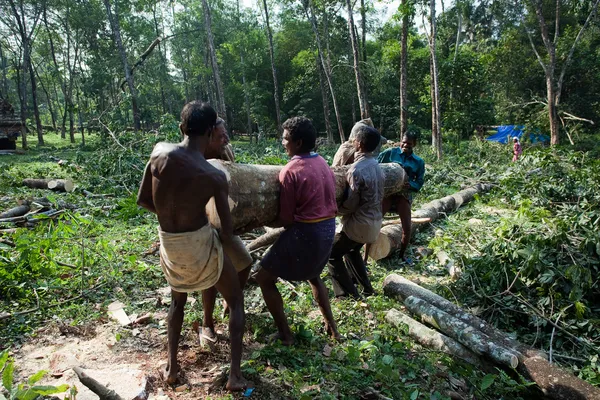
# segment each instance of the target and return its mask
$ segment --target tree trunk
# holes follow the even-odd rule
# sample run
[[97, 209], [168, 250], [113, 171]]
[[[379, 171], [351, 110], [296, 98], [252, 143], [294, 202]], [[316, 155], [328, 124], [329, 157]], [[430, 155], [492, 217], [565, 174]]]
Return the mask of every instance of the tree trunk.
[[[440, 296], [396, 274], [391, 274], [384, 280], [383, 287], [385, 294], [392, 297], [399, 297], [406, 302], [410, 298], [411, 308], [414, 310], [421, 309], [435, 312], [427, 312], [426, 320], [436, 324], [436, 328], [451, 336], [461, 335], [465, 337], [474, 331], [480, 332], [479, 339], [489, 338], [483, 341], [496, 344], [496, 353], [503, 348], [507, 348], [518, 357], [518, 371], [528, 378], [536, 382], [545, 395], [555, 400], [580, 400], [600, 398], [600, 390], [586, 382], [577, 378], [570, 373], [548, 362], [543, 353], [526, 346], [484, 321], [467, 312]], [[436, 315], [442, 314], [450, 315], [455, 319], [443, 318], [447, 321], [451, 321], [450, 325], [437, 323], [438, 319]]]
[[8, 90], [7, 70], [7, 63], [3, 53], [2, 46], [0, 43], [0, 67], [2, 70], [2, 95], [6, 100], [10, 102]]
[[212, 31], [212, 27], [211, 12], [207, 2], [207, 0], [202, 0], [203, 9], [205, 20], [205, 24], [208, 41], [209, 52], [213, 74], [217, 90], [218, 102], [218, 109], [220, 117], [224, 119], [228, 127], [230, 127], [228, 120], [223, 86], [220, 75]]
[[[283, 166], [252, 165], [248, 164], [233, 164], [225, 163], [219, 160], [208, 160], [212, 165], [226, 174], [229, 184], [229, 201], [234, 229], [237, 233], [242, 233], [257, 227], [268, 225], [277, 218], [279, 206], [279, 195], [280, 185], [278, 176]], [[385, 177], [384, 190], [386, 196], [401, 191], [406, 177], [404, 170], [398, 163], [381, 164]], [[346, 174], [348, 167], [332, 169], [336, 179], [336, 198], [340, 205], [347, 185]], [[212, 198], [206, 208], [209, 221], [216, 227], [220, 227], [220, 221]]]
[[[462, 205], [472, 200], [476, 194], [490, 190], [492, 186], [488, 184], [480, 184], [458, 192], [452, 195], [441, 198], [428, 203], [422, 206], [422, 208], [412, 213], [412, 219], [411, 230], [413, 233], [427, 224], [457, 209]], [[400, 248], [402, 237], [402, 228], [400, 224], [383, 226], [375, 243], [371, 244], [368, 256], [374, 260], [384, 259]]]
[[469, 363], [476, 366], [480, 366], [483, 364], [479, 357], [470, 350], [455, 340], [424, 325], [403, 313], [395, 309], [390, 309], [386, 314], [385, 318], [387, 322], [399, 327], [403, 325], [408, 325], [408, 334], [422, 345], [451, 355], [460, 358]]
[[329, 118], [330, 112], [329, 108], [328, 95], [327, 88], [324, 81], [324, 75], [322, 67], [319, 60], [319, 56], [317, 54], [316, 63], [316, 67], [319, 73], [319, 80], [323, 106], [324, 119], [327, 137], [327, 141], [330, 143], [334, 143], [333, 135]]
[[57, 130], [56, 117], [55, 111], [52, 105], [52, 98], [51, 98], [49, 90], [47, 88], [38, 72], [37, 68], [36, 67], [32, 65], [34, 69], [35, 75], [38, 82], [39, 82], [46, 97], [49, 112], [51, 117], [52, 128], [55, 132]]
[[114, 16], [111, 7], [110, 0], [102, 0], [106, 8], [108, 18], [113, 34], [114, 39], [122, 61], [126, 79], [131, 96], [134, 130], [136, 133], [141, 129], [140, 120], [140, 112], [138, 106], [137, 95], [137, 91], [135, 87], [132, 73], [127, 60], [127, 56], [122, 41], [121, 36], [119, 19], [117, 7], [115, 6]]
[[251, 110], [247, 84], [246, 79], [246, 68], [243, 55], [243, 50], [240, 54], [240, 60], [242, 68], [242, 81], [244, 93], [244, 100], [247, 118], [247, 133], [251, 135], [252, 133], [252, 125]]
[[28, 149], [27, 138], [27, 130], [26, 126], [27, 122], [27, 106], [26, 97], [27, 95], [25, 78], [23, 72], [23, 62], [20, 69], [17, 67], [16, 72], [17, 83], [19, 87], [20, 114], [21, 122], [21, 133], [22, 149]]
[[360, 69], [360, 63], [358, 41], [355, 33], [354, 24], [353, 12], [351, 0], [346, 0], [346, 4], [348, 15], [348, 24], [352, 49], [354, 64], [354, 68], [359, 104], [361, 119], [369, 118], [368, 105], [365, 91], [363, 85], [362, 75]]
[[405, 299], [404, 303], [408, 310], [414, 314], [420, 316], [422, 321], [438, 329], [465, 346], [476, 354], [488, 357], [497, 363], [515, 369], [519, 363], [518, 355], [513, 351], [493, 342], [489, 336], [479, 331], [455, 317], [443, 311], [423, 300], [413, 296], [410, 296]]
[[40, 116], [37, 95], [37, 87], [35, 75], [34, 71], [33, 66], [30, 58], [28, 69], [30, 77], [31, 91], [32, 99], [32, 103], [36, 125], [37, 136], [38, 140], [38, 145], [44, 145], [43, 130], [41, 121]]
[[312, 0], [305, 0], [303, 3], [305, 11], [309, 20], [310, 20], [311, 26], [315, 35], [318, 51], [329, 87], [336, 116], [341, 143], [345, 142], [345, 136], [343, 131], [343, 127], [333, 84], [331, 71], [326, 62], [324, 56], [319, 33], [317, 26]]
[[257, 238], [251, 242], [246, 246], [248, 251], [253, 251], [271, 245], [278, 239], [281, 234], [285, 229], [283, 228], [274, 228], [276, 229], [271, 229], [264, 234]]
[[24, 204], [10, 209], [4, 212], [0, 213], [0, 219], [3, 218], [10, 218], [15, 217], [22, 216], [29, 212], [30, 211], [30, 207], [28, 204]]
[[408, 110], [407, 97], [407, 88], [408, 72], [407, 68], [408, 52], [407, 48], [408, 44], [409, 18], [409, 14], [407, 9], [408, 5], [408, 0], [402, 0], [403, 15], [402, 22], [401, 45], [400, 76], [400, 139], [405, 134], [408, 128], [408, 121], [407, 114]]
[[21, 108], [20, 113], [22, 125], [21, 129], [22, 135], [22, 145], [23, 149], [27, 149], [27, 129], [26, 125], [27, 115], [27, 100], [26, 75], [29, 70], [30, 64], [30, 44], [29, 39], [30, 37], [27, 33], [23, 4], [21, 0], [19, 3], [19, 11], [14, 1], [15, 0], [9, 0], [12, 12], [17, 24], [18, 29], [21, 39], [22, 53], [23, 55], [21, 67], [21, 71], [19, 72], [17, 67], [17, 74], [19, 90], [19, 96]]
[[431, 60], [430, 64], [431, 70], [431, 85], [432, 107], [432, 145], [438, 160], [442, 160], [442, 142], [440, 122], [439, 90], [438, 81], [437, 59], [436, 52], [436, 17], [435, 0], [431, 0], [430, 5], [430, 21], [431, 25], [430, 38], [430, 46]]
[[365, 1], [361, 0], [361, 23], [362, 45], [362, 51], [363, 55], [362, 60], [365, 64], [367, 61], [366, 36], [366, 14]]
[[276, 67], [275, 68], [274, 50], [272, 34], [269, 20], [269, 16], [267, 4], [266, 0], [263, 0], [263, 5], [265, 13], [265, 17], [266, 27], [269, 44], [269, 49], [271, 64], [273, 78], [275, 107], [277, 123], [277, 134], [278, 140], [281, 136], [281, 116], [279, 98], [279, 92], [277, 76]]

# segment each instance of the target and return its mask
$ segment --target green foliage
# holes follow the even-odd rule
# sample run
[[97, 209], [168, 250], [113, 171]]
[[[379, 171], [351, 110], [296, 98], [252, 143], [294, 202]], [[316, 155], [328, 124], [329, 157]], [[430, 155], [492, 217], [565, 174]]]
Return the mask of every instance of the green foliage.
[[0, 391], [0, 400], [33, 400], [42, 396], [47, 396], [64, 392], [68, 390], [69, 386], [65, 384], [57, 386], [41, 385], [36, 385], [45, 375], [48, 371], [40, 371], [28, 378], [26, 382], [18, 383], [14, 381], [14, 362], [10, 358], [7, 350], [0, 353], [0, 370], [2, 373], [2, 385], [8, 394], [8, 398]]

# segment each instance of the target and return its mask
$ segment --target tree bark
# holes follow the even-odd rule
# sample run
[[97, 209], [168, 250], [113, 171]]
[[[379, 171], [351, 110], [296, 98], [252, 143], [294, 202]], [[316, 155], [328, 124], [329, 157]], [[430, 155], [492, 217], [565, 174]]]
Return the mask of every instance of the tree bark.
[[278, 140], [281, 136], [281, 116], [279, 98], [279, 92], [277, 76], [276, 67], [275, 68], [274, 50], [272, 33], [269, 20], [269, 15], [268, 8], [266, 0], [263, 0], [263, 5], [265, 13], [265, 20], [267, 33], [269, 44], [269, 51], [273, 78], [274, 94], [275, 107], [277, 124], [277, 134]]
[[10, 102], [10, 100], [8, 97], [8, 87], [7, 72], [6, 74], [7, 68], [7, 64], [6, 59], [3, 54], [2, 45], [0, 45], [0, 67], [2, 70], [2, 86], [3, 90], [2, 91], [4, 97], [5, 95], [6, 100]]
[[365, 0], [361, 0], [361, 23], [362, 45], [362, 51], [363, 55], [362, 60], [365, 64], [367, 61], [366, 36], [366, 13]]
[[345, 136], [343, 131], [343, 127], [333, 84], [331, 71], [325, 60], [319, 32], [317, 26], [312, 0], [303, 0], [303, 3], [306, 15], [310, 22], [315, 36], [319, 55], [328, 84], [336, 116], [341, 143], [345, 142]]
[[498, 364], [515, 369], [519, 363], [518, 355], [515, 352], [496, 343], [487, 335], [423, 300], [413, 296], [410, 296], [405, 299], [404, 303], [408, 310], [415, 314], [420, 316], [422, 321], [438, 329], [465, 346], [476, 354], [488, 357]]
[[460, 358], [469, 363], [476, 366], [480, 366], [483, 364], [479, 357], [470, 350], [455, 340], [424, 325], [403, 313], [395, 309], [391, 309], [385, 314], [386, 321], [398, 327], [404, 325], [408, 326], [408, 334], [422, 345], [451, 355]]
[[276, 229], [271, 229], [267, 232], [254, 240], [247, 245], [247, 251], [253, 251], [261, 248], [266, 247], [274, 243], [285, 229], [283, 228], [274, 228]]
[[360, 69], [360, 62], [358, 42], [354, 26], [353, 10], [351, 0], [346, 0], [346, 4], [348, 15], [348, 24], [354, 63], [354, 68], [357, 90], [361, 119], [369, 118], [368, 103], [363, 83], [362, 75]]
[[[438, 218], [456, 210], [462, 205], [472, 200], [476, 194], [490, 190], [492, 186], [488, 184], [477, 184], [476, 186], [465, 189], [452, 195], [441, 198], [428, 203], [422, 206], [422, 208], [412, 213], [412, 218], [411, 231], [412, 233]], [[393, 224], [382, 227], [379, 235], [375, 243], [371, 244], [368, 256], [374, 260], [384, 259], [400, 248], [402, 236], [402, 228], [400, 224]]]
[[407, 68], [408, 52], [407, 45], [408, 47], [409, 14], [407, 9], [408, 7], [408, 0], [402, 0], [403, 15], [402, 20], [401, 47], [400, 74], [400, 138], [405, 134], [408, 128], [408, 120], [407, 115], [408, 111], [407, 96], [407, 90], [408, 72]]
[[329, 106], [329, 102], [327, 88], [324, 81], [324, 75], [322, 66], [319, 59], [319, 57], [317, 54], [316, 63], [316, 67], [318, 71], [319, 75], [319, 81], [322, 98], [323, 106], [324, 119], [328, 143], [334, 143], [332, 130], [331, 125], [329, 118], [330, 114]]
[[32, 103], [36, 125], [36, 129], [38, 141], [38, 145], [44, 145], [43, 130], [41, 121], [40, 116], [37, 95], [37, 87], [35, 73], [30, 59], [28, 68], [30, 76], [31, 93], [32, 99]]
[[0, 218], [9, 218], [21, 216], [25, 215], [26, 213], [30, 211], [30, 207], [28, 204], [24, 204], [10, 209], [2, 213], [0, 213]]
[[[280, 185], [278, 177], [283, 166], [252, 165], [248, 164], [233, 164], [217, 160], [208, 160], [212, 165], [226, 174], [229, 184], [229, 203], [235, 233], [243, 233], [258, 227], [268, 225], [277, 219], [279, 207], [279, 195]], [[381, 164], [385, 177], [384, 190], [386, 196], [401, 191], [406, 175], [402, 167], [397, 164]], [[332, 169], [336, 179], [336, 199], [340, 205], [347, 185], [346, 175], [348, 167]], [[220, 227], [220, 222], [213, 198], [206, 206], [207, 214], [210, 222], [216, 227]]]
[[218, 108], [219, 116], [225, 120], [228, 127], [231, 127], [228, 120], [223, 86], [220, 74], [212, 30], [212, 25], [211, 12], [207, 0], [202, 0], [203, 10], [204, 14], [207, 38], [208, 40], [209, 54], [217, 91], [218, 101]]
[[102, 0], [106, 8], [108, 19], [112, 30], [114, 39], [122, 61], [126, 79], [131, 96], [134, 130], [136, 133], [141, 129], [140, 120], [140, 112], [138, 107], [137, 92], [135, 87], [132, 73], [127, 60], [127, 56], [122, 42], [120, 28], [118, 13], [116, 6], [115, 7], [114, 16], [111, 10], [110, 0]]

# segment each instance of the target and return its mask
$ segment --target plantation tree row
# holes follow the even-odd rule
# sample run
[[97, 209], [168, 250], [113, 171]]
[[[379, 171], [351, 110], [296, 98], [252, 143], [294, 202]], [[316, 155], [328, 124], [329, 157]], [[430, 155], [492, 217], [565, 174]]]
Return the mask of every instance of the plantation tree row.
[[399, 0], [392, 4], [397, 9], [391, 19], [385, 19], [385, 4], [372, 0], [311, 0], [255, 1], [250, 9], [240, 0], [165, 1], [145, 0], [0, 0], [0, 96], [15, 106], [28, 131], [41, 145], [46, 130], [52, 129], [74, 142], [77, 134], [84, 140], [88, 128], [110, 133], [125, 129], [149, 131], [174, 122], [184, 102], [194, 99], [209, 100], [234, 131], [280, 134], [280, 124], [289, 116], [301, 114], [311, 117], [322, 134], [332, 140], [344, 140], [355, 120], [370, 117], [385, 136], [394, 138], [407, 129], [422, 130], [422, 137], [431, 140], [439, 159], [442, 155], [442, 140], [458, 140], [471, 136], [476, 127], [510, 123], [524, 124], [551, 135], [553, 143], [593, 129], [592, 122], [600, 122], [600, 51], [599, 0], [579, 1], [555, 0], [455, 0], [444, 3], [433, 0]]

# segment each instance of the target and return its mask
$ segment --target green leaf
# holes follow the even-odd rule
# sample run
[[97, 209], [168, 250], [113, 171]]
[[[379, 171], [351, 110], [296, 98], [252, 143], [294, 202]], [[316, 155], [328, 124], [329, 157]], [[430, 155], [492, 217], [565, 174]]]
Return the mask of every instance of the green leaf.
[[483, 391], [484, 391], [491, 386], [494, 382], [496, 378], [496, 375], [492, 374], [487, 374], [482, 380], [482, 381], [480, 389]]
[[42, 370], [40, 370], [29, 378], [28, 380], [28, 384], [31, 385], [35, 384], [36, 383], [41, 379], [44, 377], [47, 372], [48, 371]]
[[6, 350], [0, 353], [0, 371], [3, 369], [5, 364], [8, 359], [8, 350]]
[[13, 382], [13, 378], [14, 362], [10, 361], [5, 367], [2, 374], [2, 383], [5, 388], [10, 392], [12, 390]]
[[382, 360], [383, 363], [387, 365], [388, 365], [392, 364], [394, 360], [393, 356], [389, 355], [385, 355]]
[[69, 389], [69, 385], [65, 384], [61, 384], [63, 385], [55, 386], [34, 386], [30, 389], [33, 391], [38, 395], [48, 395], [65, 392]]
[[416, 400], [418, 398], [419, 394], [419, 390], [417, 389], [413, 391], [410, 396], [410, 400]]

